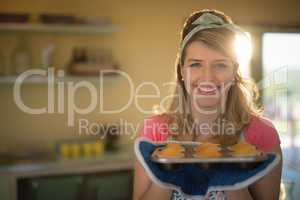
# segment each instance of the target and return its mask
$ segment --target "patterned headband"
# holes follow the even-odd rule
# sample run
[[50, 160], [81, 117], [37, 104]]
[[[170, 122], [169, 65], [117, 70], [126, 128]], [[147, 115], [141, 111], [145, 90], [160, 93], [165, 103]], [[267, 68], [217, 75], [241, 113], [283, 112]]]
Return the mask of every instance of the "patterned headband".
[[194, 25], [198, 25], [190, 31], [185, 37], [182, 41], [180, 47], [179, 52], [179, 56], [180, 64], [183, 65], [182, 55], [185, 47], [188, 42], [192, 37], [194, 34], [200, 31], [205, 29], [216, 28], [225, 28], [232, 31], [232, 32], [244, 35], [245, 36], [248, 38], [248, 37], [244, 31], [239, 27], [231, 23], [223, 22], [225, 21], [221, 18], [217, 16], [210, 13], [204, 13], [197, 19], [193, 22], [191, 23]]

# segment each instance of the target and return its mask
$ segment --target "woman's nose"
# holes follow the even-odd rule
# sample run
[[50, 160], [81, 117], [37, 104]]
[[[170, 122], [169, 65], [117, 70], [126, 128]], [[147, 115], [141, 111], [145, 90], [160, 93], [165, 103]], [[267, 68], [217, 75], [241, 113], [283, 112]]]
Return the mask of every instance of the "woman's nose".
[[205, 67], [205, 70], [204, 68], [202, 79], [203, 77], [203, 81], [205, 81], [209, 82], [214, 81], [214, 76], [215, 78], [214, 73], [211, 69], [210, 67]]

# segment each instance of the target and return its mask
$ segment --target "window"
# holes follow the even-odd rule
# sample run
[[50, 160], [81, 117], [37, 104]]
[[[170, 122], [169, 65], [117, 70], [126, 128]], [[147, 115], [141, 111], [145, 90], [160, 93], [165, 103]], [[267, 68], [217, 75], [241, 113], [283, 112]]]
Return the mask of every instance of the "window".
[[263, 76], [263, 80], [261, 85], [263, 90], [263, 103], [264, 101], [266, 115], [274, 122], [276, 127], [279, 132], [285, 155], [285, 160], [300, 168], [300, 101], [296, 101], [300, 96], [300, 33], [285, 33], [273, 32], [271, 33], [264, 33], [262, 39], [262, 54]]

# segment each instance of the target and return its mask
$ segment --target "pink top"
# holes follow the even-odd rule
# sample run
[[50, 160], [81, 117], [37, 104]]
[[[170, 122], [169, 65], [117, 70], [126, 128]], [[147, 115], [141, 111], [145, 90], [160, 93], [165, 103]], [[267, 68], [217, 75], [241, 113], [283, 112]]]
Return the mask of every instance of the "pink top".
[[[253, 145], [254, 145], [260, 149], [265, 152], [271, 151], [274, 146], [280, 144], [280, 140], [276, 130], [274, 126], [268, 119], [260, 117], [252, 117], [250, 124], [243, 131], [243, 136], [245, 139], [245, 141]], [[155, 115], [148, 118], [144, 121], [144, 125], [139, 131], [139, 135], [147, 138], [153, 141], [165, 141], [168, 137], [169, 133], [167, 125], [168, 125], [169, 119], [163, 115]]]

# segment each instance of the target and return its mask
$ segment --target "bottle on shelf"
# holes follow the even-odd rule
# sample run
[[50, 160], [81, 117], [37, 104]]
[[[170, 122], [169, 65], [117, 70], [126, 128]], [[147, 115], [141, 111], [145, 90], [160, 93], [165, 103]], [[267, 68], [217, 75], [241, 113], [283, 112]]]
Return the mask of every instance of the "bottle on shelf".
[[42, 49], [41, 54], [41, 62], [42, 68], [47, 69], [49, 67], [53, 67], [53, 57], [55, 46], [54, 44], [49, 44], [47, 45]]
[[12, 66], [14, 69], [15, 74], [19, 74], [32, 67], [32, 59], [30, 53], [30, 49], [29, 51], [28, 46], [26, 41], [24, 38], [20, 38], [19, 44], [18, 45], [15, 49], [12, 55]]
[[13, 45], [9, 46], [11, 45], [6, 46], [5, 44], [5, 48], [3, 45], [0, 49], [0, 75], [3, 76], [8, 76], [13, 74], [14, 69], [12, 69], [11, 64], [11, 60], [12, 52], [14, 48]]

